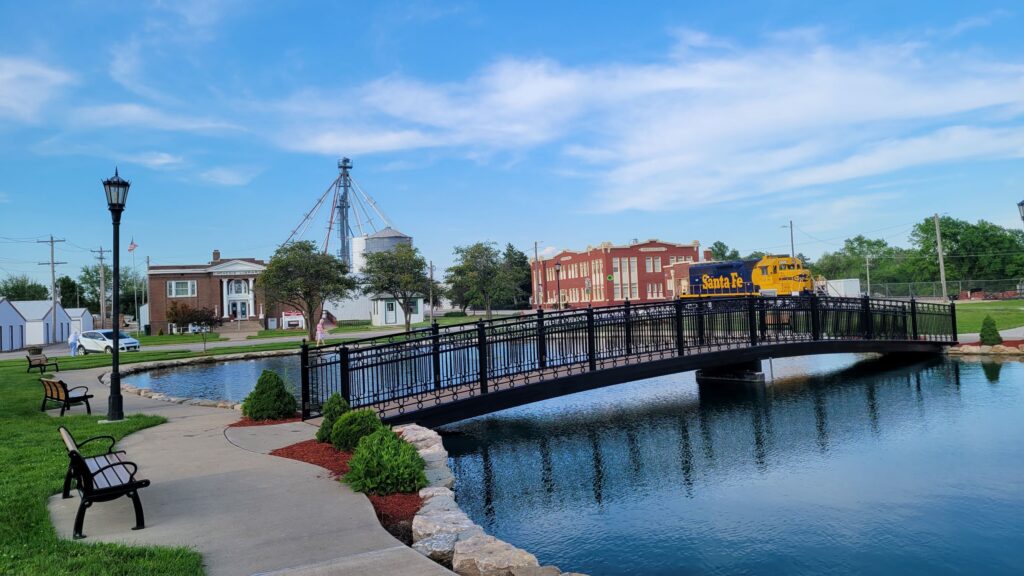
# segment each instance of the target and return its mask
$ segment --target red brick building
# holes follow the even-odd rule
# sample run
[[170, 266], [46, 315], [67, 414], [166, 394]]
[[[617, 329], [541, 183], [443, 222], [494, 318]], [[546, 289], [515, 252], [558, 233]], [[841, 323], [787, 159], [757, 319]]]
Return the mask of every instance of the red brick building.
[[166, 314], [172, 302], [184, 304], [191, 308], [210, 308], [225, 321], [251, 321], [255, 324], [265, 318], [264, 302], [255, 287], [255, 279], [265, 268], [265, 263], [261, 260], [249, 258], [222, 259], [219, 251], [214, 250], [209, 264], [187, 265], [152, 265], [148, 267], [149, 298], [149, 319], [152, 333], [170, 332]]
[[[532, 282], [532, 302], [535, 307], [541, 306], [548, 309], [558, 309], [560, 299], [562, 308], [572, 308], [621, 304], [627, 300], [636, 303], [671, 300], [680, 288], [678, 280], [686, 275], [689, 263], [711, 260], [710, 250], [701, 251], [699, 241], [688, 244], [678, 244], [653, 240], [617, 247], [607, 242], [580, 252], [564, 251], [541, 261], [531, 260]], [[556, 271], [556, 264], [560, 265], [560, 270]]]

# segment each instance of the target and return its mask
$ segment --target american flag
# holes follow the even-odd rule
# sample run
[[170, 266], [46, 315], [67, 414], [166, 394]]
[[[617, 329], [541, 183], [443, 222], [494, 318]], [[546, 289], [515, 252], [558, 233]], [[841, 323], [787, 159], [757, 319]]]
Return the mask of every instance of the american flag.
[[132, 239], [127, 249], [129, 253], [133, 252], [138, 246], [134, 241], [133, 236]]

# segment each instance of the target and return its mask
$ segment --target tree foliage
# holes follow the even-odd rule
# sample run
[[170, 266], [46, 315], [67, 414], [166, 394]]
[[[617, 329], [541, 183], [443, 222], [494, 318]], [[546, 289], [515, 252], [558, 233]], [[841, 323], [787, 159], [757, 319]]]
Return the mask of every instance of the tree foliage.
[[[140, 306], [145, 303], [146, 277], [129, 267], [122, 266], [119, 279], [120, 287], [119, 291], [121, 314], [135, 315], [136, 294]], [[93, 313], [100, 313], [100, 276], [101, 272], [99, 264], [82, 267], [77, 283], [79, 288], [78, 300], [82, 307], [89, 309]], [[102, 271], [105, 276], [104, 280], [105, 298], [108, 304], [112, 304], [112, 276], [111, 269], [105, 264]], [[62, 302], [64, 296], [62, 292]], [[108, 315], [110, 310], [108, 305]]]
[[501, 309], [521, 309], [530, 307], [529, 299], [531, 292], [531, 270], [528, 256], [510, 243], [506, 246], [501, 258], [500, 271], [502, 288], [499, 292], [498, 299], [496, 306]]
[[529, 260], [525, 253], [508, 244], [501, 253], [493, 242], [480, 242], [466, 246], [459, 246], [454, 249], [455, 263], [447, 270], [445, 278], [448, 285], [447, 296], [453, 305], [464, 311], [468, 307], [485, 310], [488, 318], [495, 307], [508, 308], [519, 308], [528, 307], [531, 288], [531, 276]]
[[731, 249], [723, 241], [715, 241], [709, 248], [713, 259], [717, 261], [733, 260], [741, 258], [739, 252], [735, 249]]
[[990, 315], [986, 315], [982, 323], [980, 338], [981, 344], [990, 346], [997, 345], [1002, 343], [1002, 338], [997, 328], [995, 320]]
[[315, 339], [316, 325], [325, 300], [345, 299], [356, 287], [356, 281], [349, 276], [347, 266], [333, 254], [320, 252], [312, 241], [302, 241], [284, 245], [278, 248], [257, 280], [257, 285], [263, 292], [268, 302], [288, 304], [304, 315], [310, 341]]
[[57, 291], [61, 305], [65, 308], [78, 308], [81, 301], [81, 289], [76, 281], [67, 275], [56, 278]]
[[368, 295], [389, 295], [397, 300], [404, 313], [406, 332], [411, 328], [411, 314], [418, 298], [426, 296], [431, 287], [427, 269], [427, 263], [416, 248], [408, 244], [398, 244], [390, 250], [365, 254], [366, 261], [362, 271], [362, 291]]
[[49, 291], [46, 286], [33, 280], [26, 275], [13, 276], [12, 274], [0, 282], [0, 295], [12, 301], [21, 300], [45, 300], [49, 298]]
[[272, 420], [289, 418], [294, 417], [299, 405], [294, 395], [282, 378], [275, 372], [265, 369], [261, 374], [254, 389], [244, 400], [242, 409], [243, 415], [253, 420]]

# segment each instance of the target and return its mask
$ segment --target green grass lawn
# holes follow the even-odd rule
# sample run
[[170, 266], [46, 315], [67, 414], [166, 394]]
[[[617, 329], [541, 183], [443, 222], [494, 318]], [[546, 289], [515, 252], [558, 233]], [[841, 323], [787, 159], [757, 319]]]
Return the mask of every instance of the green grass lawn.
[[[202, 574], [202, 558], [198, 553], [183, 548], [137, 547], [86, 541], [76, 542], [58, 539], [49, 518], [46, 504], [49, 496], [60, 492], [67, 463], [66, 452], [56, 428], [64, 424], [78, 439], [107, 434], [119, 439], [132, 432], [162, 423], [161, 417], [136, 415], [115, 424], [98, 424], [104, 408], [95, 406], [94, 416], [87, 416], [78, 408], [74, 409], [75, 415], [53, 418], [39, 411], [41, 392], [37, 374], [25, 374], [25, 360], [0, 361], [0, 465], [3, 471], [0, 477], [0, 570], [0, 574], [60, 575], [67, 574], [170, 575]], [[93, 356], [61, 359], [62, 369], [99, 366], [109, 362], [109, 356]], [[131, 355], [131, 360], [181, 357], [181, 352], [143, 353]]]
[[[201, 343], [203, 339], [201, 334], [189, 334], [156, 335], [141, 335], [136, 337], [142, 346], [155, 345], [164, 345], [194, 343]], [[207, 334], [207, 342], [212, 342], [228, 339], [219, 334], [211, 332]]]
[[976, 333], [980, 332], [982, 321], [986, 315], [991, 315], [995, 321], [998, 329], [1002, 330], [1015, 327], [1024, 326], [1024, 300], [1004, 300], [1000, 301], [970, 302], [956, 302], [957, 329], [959, 333]]
[[247, 339], [254, 339], [273, 338], [293, 336], [303, 337], [307, 335], [307, 332], [303, 329], [275, 329], [271, 330], [261, 330], [255, 335], [247, 336]]

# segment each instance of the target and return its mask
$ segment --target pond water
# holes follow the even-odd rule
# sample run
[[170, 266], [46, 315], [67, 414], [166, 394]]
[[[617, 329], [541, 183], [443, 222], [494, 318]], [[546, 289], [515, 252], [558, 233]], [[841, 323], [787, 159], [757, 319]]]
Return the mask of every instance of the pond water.
[[1024, 363], [988, 364], [939, 360], [895, 367], [849, 354], [792, 359], [773, 362], [775, 384], [764, 392], [713, 393], [699, 389], [691, 372], [563, 397], [448, 426], [445, 441], [457, 479], [456, 496], [464, 510], [490, 533], [537, 555], [541, 563], [595, 575], [624, 574], [1024, 574]]
[[264, 369], [272, 370], [282, 377], [293, 389], [298, 397], [300, 384], [300, 367], [298, 355], [245, 360], [236, 360], [147, 371], [123, 377], [125, 382], [140, 388], [148, 388], [171, 396], [240, 402], [251, 392]]

